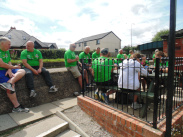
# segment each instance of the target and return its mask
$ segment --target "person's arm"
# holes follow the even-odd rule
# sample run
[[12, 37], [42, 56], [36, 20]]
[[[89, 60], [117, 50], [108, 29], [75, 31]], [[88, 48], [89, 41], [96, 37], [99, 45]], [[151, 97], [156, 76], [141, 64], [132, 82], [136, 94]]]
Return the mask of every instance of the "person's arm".
[[39, 59], [39, 69], [37, 70], [39, 74], [40, 73], [42, 72], [43, 63], [43, 59]]
[[139, 62], [135, 61], [135, 70], [142, 73], [141, 74], [141, 75], [145, 76], [149, 75], [148, 74], [147, 70], [143, 68], [143, 67]]
[[0, 57], [0, 67], [7, 69], [20, 69], [22, 67], [18, 65], [16, 65], [14, 66], [3, 62], [3, 61]]
[[28, 69], [29, 69], [36, 75], [38, 75], [39, 74], [37, 70], [33, 68], [27, 63], [27, 59], [22, 59], [22, 62], [24, 66]]

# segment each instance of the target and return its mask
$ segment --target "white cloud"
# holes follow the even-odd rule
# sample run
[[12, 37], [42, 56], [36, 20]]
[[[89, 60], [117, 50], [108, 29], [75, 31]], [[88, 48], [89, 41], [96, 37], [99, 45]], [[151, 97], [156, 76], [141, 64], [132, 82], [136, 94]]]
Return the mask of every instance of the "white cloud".
[[[71, 0], [67, 1], [53, 0], [25, 0], [5, 0], [5, 2], [0, 2], [0, 7], [2, 6], [7, 10], [11, 10], [16, 12], [9, 15], [5, 14], [0, 11], [0, 17], [4, 22], [1, 21], [0, 30], [6, 31], [9, 30], [10, 26], [15, 26], [17, 29], [25, 31], [31, 35], [38, 37], [41, 41], [50, 42], [56, 42], [59, 47], [64, 46], [68, 48], [69, 43], [73, 43], [82, 38], [110, 31], [113, 31], [122, 41], [122, 46], [129, 45], [131, 44], [131, 24], [133, 23], [136, 25], [132, 25], [132, 31], [133, 45], [142, 44], [140, 43], [150, 42], [151, 39], [156, 32], [162, 29], [167, 29], [169, 25], [169, 1], [165, 0], [129, 0], [124, 2], [124, 0], [81, 0]], [[180, 25], [182, 20], [178, 19]]]

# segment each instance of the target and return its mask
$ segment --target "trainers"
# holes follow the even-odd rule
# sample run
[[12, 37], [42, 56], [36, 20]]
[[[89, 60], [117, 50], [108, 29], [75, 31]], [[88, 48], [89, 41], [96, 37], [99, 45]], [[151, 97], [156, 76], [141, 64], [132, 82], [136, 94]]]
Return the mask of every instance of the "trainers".
[[94, 96], [96, 100], [100, 100], [99, 94], [97, 90], [94, 95]]
[[31, 90], [30, 95], [30, 97], [34, 97], [38, 94], [34, 91], [36, 90]]
[[134, 109], [138, 109], [142, 107], [142, 104], [137, 104], [139, 103], [135, 102], [133, 103], [132, 103], [131, 107]]
[[27, 108], [25, 108], [21, 105], [20, 104], [17, 108], [13, 108], [12, 112], [24, 112], [28, 113], [29, 111], [29, 109]]
[[105, 93], [102, 93], [101, 96], [102, 100], [107, 104], [109, 104], [109, 99]]
[[16, 89], [12, 88], [12, 84], [10, 83], [9, 83], [3, 82], [5, 83], [1, 83], [0, 86], [2, 89], [10, 91], [11, 95], [12, 94], [16, 91], [14, 90]]
[[49, 92], [57, 92], [58, 90], [58, 88], [55, 88], [55, 84], [54, 86], [51, 86], [49, 90]]

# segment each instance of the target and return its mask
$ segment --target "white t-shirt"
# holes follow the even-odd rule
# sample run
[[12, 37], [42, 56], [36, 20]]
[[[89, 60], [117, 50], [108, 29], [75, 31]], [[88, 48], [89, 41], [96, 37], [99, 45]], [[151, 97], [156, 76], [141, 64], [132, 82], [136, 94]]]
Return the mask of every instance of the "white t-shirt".
[[127, 59], [123, 61], [124, 62], [119, 64], [120, 68], [120, 72], [118, 80], [118, 87], [121, 88], [130, 89], [135, 90], [139, 88], [140, 84], [139, 85], [138, 73], [140, 74], [141, 72], [141, 76], [147, 76], [148, 74], [147, 69], [146, 71], [143, 67], [138, 61], [131, 59], [127, 60]]

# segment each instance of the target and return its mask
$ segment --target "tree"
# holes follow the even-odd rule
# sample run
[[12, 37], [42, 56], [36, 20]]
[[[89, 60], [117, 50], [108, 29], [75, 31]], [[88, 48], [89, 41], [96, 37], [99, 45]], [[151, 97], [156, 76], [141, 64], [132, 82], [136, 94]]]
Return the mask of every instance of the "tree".
[[162, 41], [161, 36], [169, 33], [169, 30], [167, 29], [163, 29], [165, 30], [160, 30], [160, 31], [156, 33], [152, 39], [152, 42], [161, 41]]
[[137, 47], [135, 46], [132, 47], [128, 45], [127, 47], [126, 45], [123, 49], [123, 53], [125, 54], [129, 54], [129, 50], [133, 50], [131, 51], [137, 50]]

